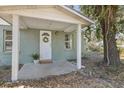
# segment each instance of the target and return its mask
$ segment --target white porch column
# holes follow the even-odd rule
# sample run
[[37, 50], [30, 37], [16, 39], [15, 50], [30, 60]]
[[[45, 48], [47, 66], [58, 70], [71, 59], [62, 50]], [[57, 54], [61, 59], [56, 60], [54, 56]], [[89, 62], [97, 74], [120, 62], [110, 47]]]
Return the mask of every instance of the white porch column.
[[16, 81], [18, 78], [18, 72], [19, 58], [19, 16], [17, 15], [13, 15], [12, 18], [12, 23], [13, 21], [12, 26], [12, 44], [13, 42], [12, 47], [12, 76], [11, 77], [12, 81]]
[[78, 24], [77, 31], [77, 68], [80, 69], [81, 69], [81, 24]]

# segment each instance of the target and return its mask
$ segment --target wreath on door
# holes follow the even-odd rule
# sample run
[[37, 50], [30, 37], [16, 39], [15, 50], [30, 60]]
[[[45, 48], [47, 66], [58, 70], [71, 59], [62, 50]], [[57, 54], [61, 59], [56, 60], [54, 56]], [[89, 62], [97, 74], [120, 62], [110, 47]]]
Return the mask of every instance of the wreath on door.
[[48, 37], [44, 37], [43, 40], [46, 44], [49, 40]]

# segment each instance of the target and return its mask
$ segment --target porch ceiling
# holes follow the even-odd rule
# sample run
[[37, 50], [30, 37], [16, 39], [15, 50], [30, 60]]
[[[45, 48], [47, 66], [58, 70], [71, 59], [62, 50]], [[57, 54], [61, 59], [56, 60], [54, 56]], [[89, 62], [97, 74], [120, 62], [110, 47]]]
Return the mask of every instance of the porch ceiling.
[[[69, 23], [57, 21], [52, 20], [48, 20], [39, 18], [35, 18], [31, 17], [20, 16], [20, 29], [37, 29], [50, 30], [61, 31], [68, 32], [75, 31], [77, 26], [76, 25], [76, 24]], [[2, 18], [6, 21], [12, 25], [12, 16], [10, 15], [1, 15]]]
[[30, 29], [39, 29], [48, 30], [63, 31], [67, 32], [71, 31], [75, 31], [76, 30], [76, 26], [77, 25], [68, 23], [56, 21], [43, 19], [34, 18], [28, 17], [22, 17], [21, 15], [20, 20], [20, 28], [26, 29], [30, 28], [28, 29], [32, 28]]

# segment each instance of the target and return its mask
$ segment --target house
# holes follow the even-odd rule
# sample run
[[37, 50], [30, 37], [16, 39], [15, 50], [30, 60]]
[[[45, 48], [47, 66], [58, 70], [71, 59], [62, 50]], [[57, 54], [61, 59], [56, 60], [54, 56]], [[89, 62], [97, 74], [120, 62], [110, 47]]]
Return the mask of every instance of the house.
[[81, 53], [83, 53], [83, 43], [83, 37], [81, 37], [82, 28], [90, 25], [94, 22], [85, 16], [66, 6], [60, 5], [28, 5], [24, 5], [22, 6], [0, 6], [0, 18], [1, 18], [6, 21], [10, 25], [1, 25], [0, 28], [0, 62], [7, 64], [12, 64], [12, 81], [17, 80], [18, 74], [18, 67], [19, 63], [22, 64], [32, 62], [32, 58], [31, 57], [32, 53], [36, 53], [40, 54], [40, 60], [60, 60], [77, 59], [77, 68], [80, 69], [81, 67]]

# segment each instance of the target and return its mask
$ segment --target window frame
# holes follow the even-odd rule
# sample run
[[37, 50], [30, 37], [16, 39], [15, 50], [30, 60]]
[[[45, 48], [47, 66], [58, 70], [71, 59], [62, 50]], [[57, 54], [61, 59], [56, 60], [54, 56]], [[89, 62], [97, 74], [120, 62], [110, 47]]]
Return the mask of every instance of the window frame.
[[[3, 41], [3, 51], [6, 53], [11, 53], [12, 52], [12, 48], [11, 50], [6, 50], [6, 42], [12, 42], [12, 40], [6, 40], [6, 32], [9, 32], [7, 31], [11, 32], [13, 31], [4, 29], [3, 32], [3, 38], [4, 36]], [[11, 34], [11, 36], [12, 36], [12, 35]]]
[[[64, 36], [64, 49], [67, 50], [72, 50], [73, 46], [72, 41], [73, 43], [73, 35], [70, 33], [65, 33]], [[66, 48], [66, 47], [65, 43], [69, 43], [70, 44], [70, 48]], [[65, 36], [68, 35], [69, 35], [69, 40], [67, 41], [65, 40]]]

